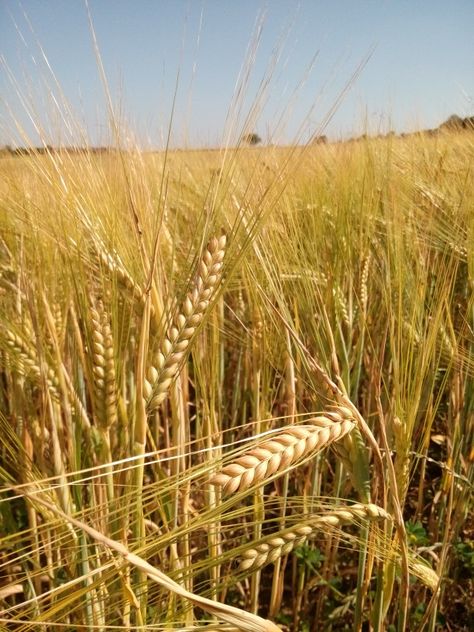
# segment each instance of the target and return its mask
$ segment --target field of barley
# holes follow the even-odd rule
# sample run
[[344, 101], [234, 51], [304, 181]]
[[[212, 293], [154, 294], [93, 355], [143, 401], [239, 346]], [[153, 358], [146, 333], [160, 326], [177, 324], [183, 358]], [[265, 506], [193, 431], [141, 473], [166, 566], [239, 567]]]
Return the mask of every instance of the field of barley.
[[132, 149], [100, 152], [56, 150], [0, 158], [0, 626], [8, 631], [87, 632], [110, 630], [288, 632], [352, 630], [423, 631], [473, 629], [474, 573], [474, 294], [474, 133], [449, 131], [302, 147], [240, 147], [201, 151], [142, 152]]

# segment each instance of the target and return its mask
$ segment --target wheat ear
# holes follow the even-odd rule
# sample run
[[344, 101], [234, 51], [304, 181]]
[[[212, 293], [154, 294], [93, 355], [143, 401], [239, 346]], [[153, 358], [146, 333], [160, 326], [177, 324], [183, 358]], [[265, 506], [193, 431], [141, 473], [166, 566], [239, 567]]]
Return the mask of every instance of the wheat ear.
[[346, 435], [354, 428], [355, 422], [350, 411], [342, 406], [337, 409], [309, 419], [307, 424], [298, 426], [287, 426], [278, 431], [275, 435], [259, 444], [211, 477], [210, 483], [222, 487], [224, 493], [229, 494], [249, 489], [253, 485], [262, 483], [275, 474], [282, 474], [289, 468], [305, 458], [314, 454], [330, 444]]
[[[110, 254], [101, 242], [97, 243], [97, 239], [94, 239], [93, 246], [97, 256], [101, 264], [116, 280], [118, 289], [124, 297], [129, 299], [134, 311], [138, 316], [142, 316], [144, 311], [146, 299], [146, 294], [143, 288], [135, 281], [119, 258]], [[151, 316], [154, 317], [154, 308], [150, 305]]]
[[436, 571], [426, 564], [422, 562], [417, 562], [412, 563], [411, 570], [411, 574], [415, 576], [419, 579], [428, 587], [433, 591], [437, 590], [439, 586], [440, 578]]
[[91, 307], [90, 314], [92, 329], [92, 345], [94, 388], [94, 397], [98, 422], [106, 428], [110, 428], [117, 420], [117, 405], [115, 371], [113, 340], [109, 319], [102, 303], [98, 301], [96, 306]]
[[268, 538], [263, 542], [243, 553], [239, 569], [243, 571], [254, 570], [273, 562], [282, 556], [288, 554], [296, 547], [301, 545], [314, 530], [325, 528], [338, 527], [362, 519], [374, 521], [391, 519], [386, 511], [374, 504], [356, 504], [349, 507], [339, 508], [320, 516], [310, 517], [305, 525], [301, 523]]
[[28, 344], [24, 339], [3, 325], [1, 329], [8, 349], [10, 350], [17, 361], [17, 369], [20, 374], [27, 375], [31, 375], [41, 386], [43, 377], [44, 377], [49, 391], [52, 397], [55, 401], [59, 401], [60, 397], [58, 387], [58, 379], [54, 371], [50, 367], [46, 367], [43, 371], [38, 362], [36, 349]]
[[226, 244], [226, 237], [223, 233], [219, 238], [214, 237], [209, 241], [201, 259], [193, 288], [187, 296], [166, 335], [159, 351], [155, 357], [153, 366], [148, 370], [144, 388], [148, 412], [154, 410], [163, 402], [167, 395], [169, 387], [177, 373], [181, 363], [185, 356], [190, 340], [199, 326], [217, 288], [220, 280]]
[[137, 301], [137, 299], [144, 303], [145, 299], [143, 290], [134, 280], [121, 262], [106, 251], [104, 246], [102, 250], [99, 245], [94, 242], [96, 253], [102, 265], [112, 274], [116, 276], [119, 285], [129, 297]]

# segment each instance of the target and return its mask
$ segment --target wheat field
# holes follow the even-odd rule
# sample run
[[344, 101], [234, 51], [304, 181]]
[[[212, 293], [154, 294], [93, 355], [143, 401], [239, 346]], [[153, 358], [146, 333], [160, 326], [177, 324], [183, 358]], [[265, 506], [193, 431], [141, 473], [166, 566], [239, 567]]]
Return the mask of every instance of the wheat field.
[[134, 148], [95, 152], [86, 148], [0, 156], [0, 626], [11, 631], [220, 630], [314, 632], [318, 630], [471, 630], [474, 566], [472, 493], [474, 480], [474, 218], [474, 133], [449, 131], [300, 147], [228, 147], [221, 150], [144, 152]]

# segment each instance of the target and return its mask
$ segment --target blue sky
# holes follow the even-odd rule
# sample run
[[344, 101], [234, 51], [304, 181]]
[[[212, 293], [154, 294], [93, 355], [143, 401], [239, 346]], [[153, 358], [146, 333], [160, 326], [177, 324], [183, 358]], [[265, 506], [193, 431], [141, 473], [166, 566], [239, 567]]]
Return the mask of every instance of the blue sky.
[[[157, 147], [165, 143], [175, 96], [171, 143], [176, 146], [216, 145], [237, 139], [262, 83], [266, 86], [264, 96], [257, 99], [257, 111], [246, 126], [272, 142], [290, 142], [294, 139], [307, 140], [311, 134], [320, 131], [335, 139], [358, 133], [368, 127], [370, 132], [435, 127], [452, 113], [474, 115], [474, 0], [336, 0], [332, 1], [252, 0], [88, 0], [115, 111], [141, 145]], [[38, 138], [18, 95], [33, 108], [32, 120], [42, 125], [50, 142], [70, 143], [78, 136], [66, 129], [72, 118], [86, 129], [88, 140], [96, 145], [110, 141], [106, 104], [93, 47], [84, 0], [0, 0], [0, 91], [0, 145], [17, 140], [8, 111], [12, 112], [34, 144]], [[236, 110], [235, 87], [242, 68], [250, 67], [250, 75]], [[74, 111], [62, 119], [51, 95], [59, 102], [61, 91]], [[41, 45], [61, 89], [57, 88], [37, 45]], [[255, 53], [255, 31], [262, 26]], [[352, 76], [365, 60], [365, 66], [353, 81]], [[265, 84], [270, 69], [271, 80]]]

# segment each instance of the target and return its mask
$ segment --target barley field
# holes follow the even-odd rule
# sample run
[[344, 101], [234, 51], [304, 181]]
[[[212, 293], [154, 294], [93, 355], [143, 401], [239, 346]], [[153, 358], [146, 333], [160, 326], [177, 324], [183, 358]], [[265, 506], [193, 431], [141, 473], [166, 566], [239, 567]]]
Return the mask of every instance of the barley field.
[[106, 151], [52, 150], [0, 156], [0, 626], [11, 631], [201, 630], [314, 632], [321, 630], [469, 630], [473, 624], [474, 562], [472, 493], [474, 481], [474, 134], [466, 130], [290, 147], [228, 147], [221, 150], [146, 152], [131, 148]]

